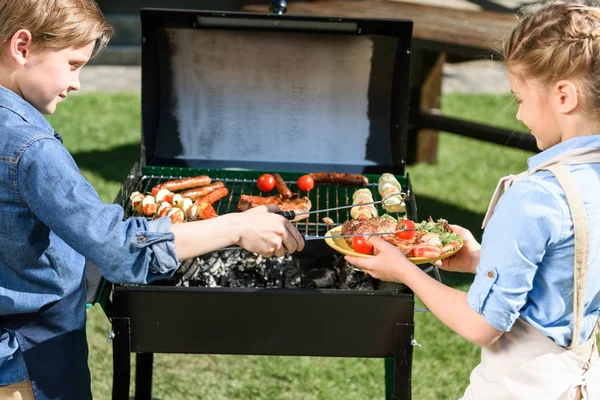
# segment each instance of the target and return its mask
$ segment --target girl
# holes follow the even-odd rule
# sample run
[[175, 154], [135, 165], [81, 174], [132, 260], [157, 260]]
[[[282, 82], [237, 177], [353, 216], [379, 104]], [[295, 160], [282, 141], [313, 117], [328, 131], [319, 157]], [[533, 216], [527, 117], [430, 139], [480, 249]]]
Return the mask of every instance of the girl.
[[[530, 130], [542, 152], [528, 159], [528, 172], [502, 179], [484, 221], [485, 228], [481, 247], [467, 230], [454, 225], [453, 230], [464, 238], [464, 248], [453, 257], [438, 263], [442, 269], [475, 273], [474, 281], [467, 294], [446, 286], [424, 273], [393, 246], [374, 236], [368, 241], [381, 252], [374, 258], [345, 257], [347, 261], [379, 279], [406, 283], [443, 323], [468, 340], [482, 347], [482, 361], [472, 373], [463, 399], [600, 399], [600, 364], [595, 338], [600, 308], [600, 161], [600, 99], [600, 8], [577, 1], [552, 1], [525, 9], [518, 23], [505, 42], [503, 51], [512, 90], [519, 103], [518, 117]], [[499, 200], [502, 188], [508, 188]]]
[[303, 249], [303, 237], [289, 221], [265, 207], [202, 221], [173, 225], [168, 217], [150, 221], [140, 218], [123, 219], [123, 210], [119, 205], [102, 203], [93, 187], [83, 177], [57, 134], [42, 114], [51, 114], [70, 92], [79, 89], [79, 72], [91, 57], [105, 46], [113, 31], [93, 0], [0, 0], [0, 226], [0, 399], [91, 399], [85, 326], [86, 293], [84, 273], [85, 257], [97, 265], [105, 277], [112, 282], [145, 283], [173, 275], [180, 261], [236, 243], [248, 250], [270, 256]]

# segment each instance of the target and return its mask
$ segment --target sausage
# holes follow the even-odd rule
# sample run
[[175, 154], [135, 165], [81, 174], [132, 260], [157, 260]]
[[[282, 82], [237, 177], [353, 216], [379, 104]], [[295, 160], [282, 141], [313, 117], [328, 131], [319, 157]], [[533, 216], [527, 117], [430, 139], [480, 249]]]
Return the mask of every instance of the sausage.
[[206, 203], [212, 204], [221, 199], [229, 194], [228, 188], [224, 187], [216, 190], [208, 194], [207, 195], [196, 200], [195, 204]]
[[224, 188], [224, 182], [215, 182], [209, 185], [197, 188], [190, 189], [179, 193], [182, 197], [186, 197], [192, 200], [196, 200], [197, 198], [205, 196], [214, 191], [220, 188]]
[[310, 174], [313, 178], [315, 183], [318, 184], [324, 183], [329, 184], [339, 184], [346, 185], [361, 186], [366, 187], [369, 181], [367, 177], [363, 175], [357, 174], [340, 173], [335, 173], [319, 172]]
[[186, 178], [168, 181], [158, 184], [152, 188], [152, 196], [156, 195], [160, 189], [167, 189], [170, 191], [175, 191], [192, 188], [209, 185], [211, 182], [211, 177], [204, 175], [199, 176]]
[[283, 179], [280, 174], [276, 173], [271, 174], [274, 176], [276, 184], [276, 188], [278, 192], [284, 199], [288, 199], [292, 197], [292, 193], [291, 191]]

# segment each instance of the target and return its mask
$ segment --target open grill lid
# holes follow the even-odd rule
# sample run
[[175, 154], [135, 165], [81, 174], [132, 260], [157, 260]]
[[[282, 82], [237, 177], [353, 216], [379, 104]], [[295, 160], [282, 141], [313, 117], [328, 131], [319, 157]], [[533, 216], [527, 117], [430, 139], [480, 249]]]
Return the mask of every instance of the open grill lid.
[[144, 9], [141, 13], [142, 27], [142, 165], [206, 168], [234, 168], [292, 172], [317, 171], [404, 174], [408, 115], [408, 91], [412, 21], [309, 17], [247, 13]]

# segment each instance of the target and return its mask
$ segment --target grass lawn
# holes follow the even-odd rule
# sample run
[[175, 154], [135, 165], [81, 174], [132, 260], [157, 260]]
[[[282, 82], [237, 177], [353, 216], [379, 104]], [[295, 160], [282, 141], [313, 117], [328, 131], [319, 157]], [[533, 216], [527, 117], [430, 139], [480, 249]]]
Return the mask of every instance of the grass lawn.
[[[155, 358], [153, 396], [162, 400], [191, 399], [384, 399], [384, 362], [378, 359], [201, 355], [178, 355], [156, 354]], [[481, 236], [480, 225], [490, 197], [500, 176], [524, 170], [531, 153], [448, 134], [440, 134], [439, 161], [436, 165], [415, 165], [408, 168], [416, 194], [420, 219], [442, 217], [471, 229], [477, 238]], [[140, 96], [133, 94], [88, 94], [70, 97], [50, 119], [56, 130], [63, 135], [65, 145], [70, 150], [82, 171], [106, 202], [112, 202], [130, 168], [139, 157], [140, 128]], [[467, 385], [470, 371], [478, 362], [479, 349], [459, 337], [440, 323], [429, 313], [416, 313], [415, 339], [423, 346], [415, 348], [412, 373], [413, 399], [457, 399]], [[516, 107], [510, 96], [448, 95], [443, 98], [443, 114], [463, 117], [512, 129], [523, 129], [514, 118]], [[112, 385], [112, 347], [104, 341], [111, 326], [98, 305], [88, 311], [88, 334], [93, 393], [96, 399], [109, 399]], [[472, 280], [472, 276], [444, 273], [443, 280], [455, 287], [466, 290]]]

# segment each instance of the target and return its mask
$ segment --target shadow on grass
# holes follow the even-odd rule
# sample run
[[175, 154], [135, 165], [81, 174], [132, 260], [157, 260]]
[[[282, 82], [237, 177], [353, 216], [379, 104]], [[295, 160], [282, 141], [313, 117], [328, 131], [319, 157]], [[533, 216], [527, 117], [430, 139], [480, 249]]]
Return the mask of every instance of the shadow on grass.
[[73, 157], [80, 169], [85, 169], [93, 172], [99, 175], [105, 180], [115, 182], [124, 182], [127, 175], [136, 161], [140, 159], [140, 144], [128, 144], [123, 146], [104, 150], [100, 150], [84, 152], [72, 153]]
[[[424, 196], [420, 196], [416, 193], [417, 211], [419, 221], [426, 219], [430, 216], [435, 220], [442, 218], [447, 220], [451, 223], [459, 225], [470, 230], [476, 239], [481, 242], [482, 231], [481, 226], [484, 216], [484, 214], [474, 212], [470, 210], [458, 207], [458, 206], [442, 202], [434, 198]], [[473, 275], [462, 273], [453, 273], [441, 271], [442, 277], [442, 281], [446, 284], [453, 287], [467, 285], [473, 282]]]

